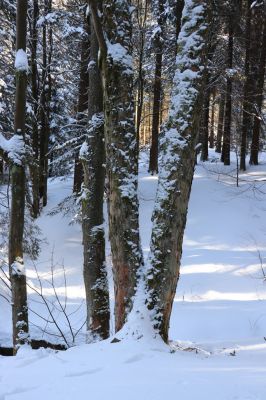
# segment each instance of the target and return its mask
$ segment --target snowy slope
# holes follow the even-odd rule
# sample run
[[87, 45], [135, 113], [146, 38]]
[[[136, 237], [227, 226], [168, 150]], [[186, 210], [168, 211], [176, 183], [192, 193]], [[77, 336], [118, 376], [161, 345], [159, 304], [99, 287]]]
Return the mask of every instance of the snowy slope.
[[[266, 393], [266, 288], [258, 254], [266, 256], [266, 227], [264, 187], [266, 176], [266, 164], [251, 168], [241, 176], [240, 187], [236, 187], [234, 165], [226, 168], [214, 161], [197, 166], [194, 179], [185, 238], [181, 274], [172, 314], [170, 336], [173, 341], [171, 349], [160, 342], [153, 340], [136, 342], [127, 340], [114, 344], [106, 342], [74, 347], [66, 352], [57, 353], [43, 350], [33, 351], [24, 348], [15, 358], [0, 357], [0, 400], [30, 400], [34, 398], [55, 400], [79, 398], [156, 400], [161, 398], [189, 400], [197, 399], [212, 400], [265, 400]], [[82, 256], [81, 231], [78, 225], [68, 225], [68, 219], [58, 214], [52, 217], [45, 214], [71, 192], [71, 181], [56, 181], [49, 184], [49, 209], [40, 217], [39, 224], [49, 241], [36, 264], [42, 279], [50, 279], [51, 252], [58, 269], [55, 280], [61, 298], [65, 300], [63, 272], [60, 265], [64, 264], [68, 284], [67, 295], [67, 309], [70, 313], [78, 307], [78, 311], [71, 316], [73, 327], [77, 330], [85, 320], [84, 293], [82, 281]], [[140, 169], [140, 184], [139, 188], [141, 233], [144, 252], [148, 253], [151, 224], [150, 220], [156, 188], [157, 178], [147, 175], [147, 155], [143, 154]], [[10, 342], [10, 316], [7, 305], [0, 299], [1, 318], [0, 323], [0, 342]], [[38, 311], [46, 312], [44, 307], [36, 302], [36, 295], [30, 292], [30, 306]], [[52, 289], [46, 281], [43, 291], [51, 301], [54, 297]], [[37, 285], [33, 267], [28, 260], [28, 275], [32, 282]], [[57, 319], [67, 332], [68, 328], [64, 319], [58, 310]], [[31, 313], [30, 318], [35, 325], [43, 324], [37, 316]], [[84, 342], [85, 329], [77, 338], [77, 343]], [[30, 326], [35, 337], [39, 337], [38, 328]], [[106, 250], [110, 260], [110, 248]]]

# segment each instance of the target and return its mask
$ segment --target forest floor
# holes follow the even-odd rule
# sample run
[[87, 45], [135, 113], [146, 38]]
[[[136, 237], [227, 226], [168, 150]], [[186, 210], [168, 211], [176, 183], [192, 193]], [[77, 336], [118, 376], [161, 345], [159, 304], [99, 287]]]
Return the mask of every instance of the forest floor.
[[[236, 186], [236, 164], [226, 167], [218, 162], [216, 153], [210, 152], [210, 161], [196, 167], [185, 235], [181, 274], [174, 303], [170, 330], [171, 346], [166, 346], [158, 340], [137, 340], [127, 339], [119, 343], [110, 343], [111, 340], [85, 345], [85, 306], [83, 286], [81, 228], [79, 224], [69, 224], [72, 217], [61, 213], [49, 215], [59, 202], [71, 193], [72, 179], [49, 181], [48, 206], [37, 221], [47, 242], [42, 242], [42, 251], [34, 266], [32, 260], [26, 259], [27, 272], [30, 285], [29, 294], [31, 333], [33, 337], [62, 342], [62, 338], [57, 337], [58, 331], [55, 325], [40, 319], [36, 313], [48, 320], [48, 311], [41, 298], [34, 290], [41, 290], [60, 329], [65, 332], [65, 339], [70, 343], [72, 339], [65, 312], [69, 318], [77, 346], [63, 352], [41, 349], [33, 351], [27, 348], [21, 349], [16, 357], [0, 357], [0, 400], [69, 400], [78, 399], [155, 400], [159, 399], [202, 400], [265, 400], [266, 396], [266, 171], [266, 158], [256, 167], [249, 167], [246, 173], [240, 175], [239, 187]], [[145, 257], [148, 253], [151, 225], [151, 217], [156, 189], [157, 177], [147, 175], [147, 154], [143, 153], [141, 157], [139, 187], [141, 236]], [[10, 306], [0, 296], [0, 345], [11, 345], [11, 325]], [[107, 242], [106, 250], [109, 273], [111, 279], [110, 248]], [[35, 266], [40, 276], [37, 280]], [[75, 210], [74, 206], [69, 205], [71, 211]], [[60, 303], [56, 300], [55, 290]]]

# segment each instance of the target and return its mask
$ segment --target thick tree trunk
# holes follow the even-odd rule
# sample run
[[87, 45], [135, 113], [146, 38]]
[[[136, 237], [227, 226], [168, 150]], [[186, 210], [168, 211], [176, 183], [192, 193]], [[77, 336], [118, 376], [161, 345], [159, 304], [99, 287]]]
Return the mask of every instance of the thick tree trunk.
[[183, 236], [186, 223], [188, 204], [193, 176], [195, 159], [195, 149], [200, 122], [200, 111], [202, 100], [202, 88], [204, 81], [202, 68], [209, 50], [206, 49], [207, 36], [206, 23], [206, 3], [198, 0], [185, 2], [183, 26], [181, 32], [180, 52], [177, 57], [177, 69], [174, 81], [174, 86], [169, 119], [162, 134], [161, 146], [162, 162], [159, 171], [159, 179], [155, 209], [153, 215], [153, 225], [151, 243], [151, 251], [149, 259], [149, 269], [147, 275], [147, 301], [155, 328], [167, 343], [168, 337], [169, 322], [179, 274]]
[[[84, 29], [86, 33], [82, 39], [81, 47], [80, 70], [79, 88], [78, 95], [78, 105], [77, 110], [78, 114], [77, 117], [78, 123], [82, 125], [86, 125], [87, 121], [88, 101], [89, 79], [88, 65], [89, 63], [89, 43], [90, 27], [87, 21], [84, 24]], [[83, 180], [83, 171], [82, 164], [79, 158], [78, 152], [75, 156], [74, 176], [73, 191], [75, 193], [80, 193]]]
[[258, 70], [258, 77], [256, 89], [255, 106], [255, 114], [253, 130], [251, 149], [250, 160], [250, 164], [258, 165], [259, 143], [261, 123], [261, 115], [263, 103], [263, 98], [264, 98], [263, 94], [264, 84], [265, 71], [266, 55], [266, 24], [265, 20], [266, 18], [266, 14], [265, 9], [261, 11], [263, 17], [263, 32], [261, 36], [260, 47], [261, 51], [260, 52], [260, 56]]
[[153, 89], [153, 102], [152, 121], [151, 144], [150, 153], [149, 168], [149, 172], [153, 174], [158, 172], [158, 142], [159, 128], [160, 116], [161, 102], [162, 80], [162, 68], [163, 46], [163, 32], [165, 20], [164, 13], [164, 0], [157, 0], [154, 2], [154, 6], [157, 12], [157, 21], [158, 31], [154, 39], [155, 57], [155, 73]]
[[89, 334], [89, 340], [94, 340], [98, 338], [105, 339], [109, 336], [109, 320], [110, 316], [109, 305], [109, 294], [105, 258], [105, 246], [103, 210], [103, 204], [105, 173], [104, 162], [105, 164], [104, 129], [102, 87], [100, 73], [98, 66], [98, 41], [93, 27], [91, 23], [89, 77], [89, 87], [88, 106], [89, 128], [86, 141], [81, 150], [81, 158], [84, 170], [84, 178], [82, 202], [82, 221], [83, 237], [84, 259], [84, 279], [86, 291], [87, 305], [87, 326]]
[[28, 342], [28, 313], [27, 298], [26, 277], [23, 259], [23, 241], [24, 221], [25, 199], [25, 171], [23, 163], [23, 150], [25, 130], [26, 89], [27, 87], [27, 59], [26, 52], [27, 18], [27, 0], [17, 0], [16, 41], [16, 48], [17, 52], [15, 65], [16, 71], [16, 89], [15, 112], [15, 136], [17, 141], [16, 150], [17, 156], [13, 158], [10, 169], [11, 177], [11, 202], [10, 221], [9, 244], [9, 266], [12, 294], [13, 343], [15, 353], [18, 346]]
[[103, 24], [105, 35], [103, 34], [101, 22], [99, 18], [96, 1], [90, 0], [90, 8], [93, 14], [93, 20], [101, 51], [104, 99], [105, 133], [106, 159], [109, 209], [109, 231], [112, 255], [115, 296], [115, 327], [118, 331], [123, 325], [132, 306], [133, 297], [136, 290], [138, 271], [143, 262], [139, 234], [137, 183], [137, 148], [136, 135], [134, 123], [133, 72], [132, 66], [131, 17], [130, 1], [122, 0], [118, 3], [114, 0], [105, 0], [103, 10]]

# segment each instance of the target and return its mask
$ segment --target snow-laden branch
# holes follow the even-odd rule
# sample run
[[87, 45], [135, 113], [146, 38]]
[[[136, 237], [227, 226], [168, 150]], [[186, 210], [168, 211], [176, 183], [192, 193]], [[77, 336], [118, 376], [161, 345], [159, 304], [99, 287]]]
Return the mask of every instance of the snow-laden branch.
[[16, 71], [21, 71], [19, 72], [25, 71], [27, 74], [28, 70], [28, 60], [26, 52], [22, 49], [19, 49], [16, 53], [15, 63], [15, 67]]
[[0, 148], [1, 156], [9, 160], [13, 163], [18, 165], [22, 165], [23, 159], [25, 155], [25, 147], [24, 140], [22, 136], [18, 134], [14, 134], [9, 140], [7, 139], [0, 133]]

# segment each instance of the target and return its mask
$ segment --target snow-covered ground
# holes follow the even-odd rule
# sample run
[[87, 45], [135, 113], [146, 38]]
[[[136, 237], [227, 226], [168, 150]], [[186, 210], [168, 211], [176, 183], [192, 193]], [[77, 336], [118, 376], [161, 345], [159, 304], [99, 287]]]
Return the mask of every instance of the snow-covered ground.
[[[33, 399], [68, 400], [75, 398], [145, 400], [167, 399], [198, 400], [266, 400], [266, 308], [266, 289], [260, 257], [266, 261], [266, 210], [265, 206], [266, 172], [266, 160], [262, 160], [260, 167], [252, 167], [240, 177], [240, 187], [236, 187], [234, 164], [225, 168], [215, 160], [215, 153], [211, 153], [211, 162], [198, 165], [195, 172], [184, 243], [181, 276], [178, 286], [171, 321], [170, 336], [173, 342], [171, 348], [153, 339], [136, 341], [127, 339], [119, 343], [104, 342], [85, 345], [85, 328], [76, 337], [77, 346], [65, 352], [23, 349], [14, 357], [0, 357], [0, 400], [29, 400]], [[64, 197], [71, 193], [72, 180], [61, 181], [57, 179], [49, 183], [48, 207], [39, 219], [38, 223], [49, 242], [42, 247], [42, 252], [36, 264], [43, 287], [43, 293], [49, 301], [50, 307], [57, 322], [67, 335], [67, 340], [71, 340], [66, 319], [55, 298], [51, 281], [51, 265], [54, 266], [54, 280], [57, 292], [70, 317], [74, 333], [81, 327], [85, 319], [84, 292], [82, 278], [82, 255], [81, 232], [79, 225], [68, 225], [69, 217], [63, 218], [61, 214], [47, 215]], [[147, 155], [143, 154], [140, 169], [140, 183], [139, 187], [141, 235], [144, 254], [148, 254], [151, 225], [150, 220], [156, 188], [157, 179], [147, 174]], [[0, 345], [11, 343], [11, 323], [9, 305], [0, 297]], [[57, 334], [55, 326], [44, 321], [31, 311], [30, 315], [32, 336], [60, 340], [42, 334], [39, 327]], [[29, 289], [30, 308], [43, 316], [48, 316], [48, 312], [33, 289]], [[27, 260], [28, 277], [32, 288], [40, 288], [32, 262]], [[67, 282], [67, 293], [65, 293], [64, 270]], [[110, 261], [110, 250], [107, 243], [107, 256]], [[263, 270], [266, 274], [266, 262]]]

